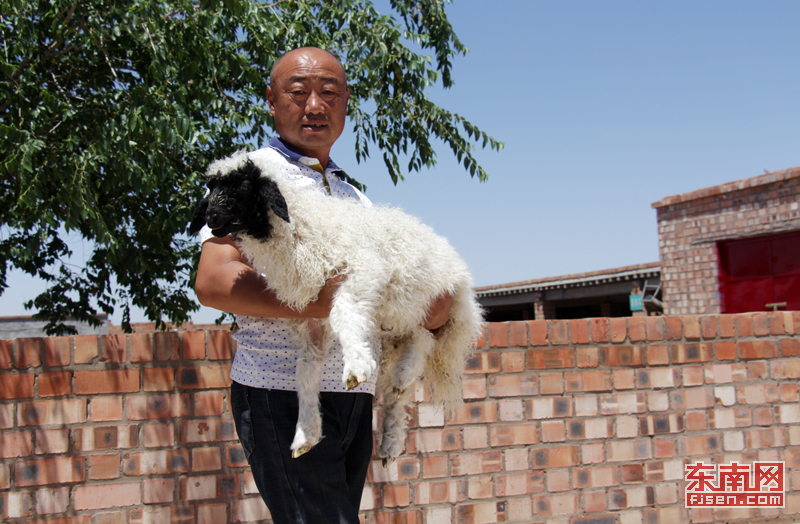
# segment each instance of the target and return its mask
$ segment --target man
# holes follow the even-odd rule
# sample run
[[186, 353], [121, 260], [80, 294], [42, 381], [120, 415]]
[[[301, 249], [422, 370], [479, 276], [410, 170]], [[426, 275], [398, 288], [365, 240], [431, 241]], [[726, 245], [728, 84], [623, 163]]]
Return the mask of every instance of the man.
[[[237, 351], [231, 371], [231, 400], [236, 427], [259, 490], [276, 524], [355, 524], [372, 451], [372, 398], [375, 388], [375, 377], [347, 393], [342, 382], [342, 354], [337, 342], [332, 349], [324, 367], [320, 397], [324, 438], [312, 450], [296, 459], [291, 457], [290, 445], [294, 435], [298, 409], [294, 374], [297, 350], [287, 332], [284, 318], [327, 318], [335, 289], [345, 276], [334, 278], [325, 285], [316, 300], [300, 311], [289, 308], [266, 288], [260, 276], [242, 260], [237, 244], [229, 238], [214, 238], [206, 228], [201, 234], [203, 245], [195, 288], [201, 303], [237, 315]], [[334, 198], [354, 198], [369, 206], [369, 200], [337, 174], [341, 171], [329, 158], [331, 148], [343, 131], [349, 94], [343, 68], [335, 56], [324, 50], [309, 47], [293, 50], [280, 57], [273, 66], [266, 96], [279, 138], [273, 138], [269, 147], [252, 153], [279, 157], [286, 165], [286, 170], [297, 183], [310, 187], [323, 187]], [[442, 297], [432, 304], [424, 328], [435, 329], [443, 325], [449, 315], [450, 297]], [[373, 350], [377, 358], [380, 339], [373, 337]]]

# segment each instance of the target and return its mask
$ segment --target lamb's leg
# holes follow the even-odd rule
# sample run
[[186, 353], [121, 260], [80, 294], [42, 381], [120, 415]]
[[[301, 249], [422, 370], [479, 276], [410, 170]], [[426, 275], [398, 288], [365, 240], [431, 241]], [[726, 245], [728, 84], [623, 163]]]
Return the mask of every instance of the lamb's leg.
[[297, 335], [302, 348], [298, 357], [296, 368], [296, 378], [299, 410], [295, 436], [291, 445], [292, 457], [296, 458], [307, 452], [322, 439], [322, 424], [319, 401], [319, 387], [321, 380], [322, 367], [327, 353], [325, 349], [327, 344], [323, 336], [311, 336], [312, 326], [306, 321], [298, 323]]
[[382, 458], [382, 463], [385, 468], [391, 465], [394, 461], [402, 452], [407, 433], [408, 423], [408, 415], [406, 411], [406, 407], [409, 403], [411, 393], [407, 390], [402, 390], [393, 389], [392, 391], [384, 392], [385, 398], [383, 429], [383, 434], [380, 446], [378, 452], [378, 456]]
[[374, 321], [373, 316], [379, 297], [378, 292], [364, 285], [363, 279], [359, 279], [356, 275], [350, 275], [340, 286], [335, 296], [329, 318], [331, 329], [338, 337], [342, 347], [344, 364], [343, 379], [347, 390], [351, 390], [367, 380], [378, 366], [371, 347], [368, 342], [370, 337], [374, 332]]
[[387, 468], [402, 452], [404, 443], [407, 435], [408, 419], [406, 408], [410, 401], [410, 393], [409, 389], [413, 383], [422, 373], [428, 357], [433, 350], [436, 341], [434, 337], [429, 331], [419, 327], [414, 330], [409, 338], [399, 341], [400, 356], [392, 365], [391, 369], [382, 369], [382, 374], [387, 373], [389, 378], [381, 383], [385, 399], [385, 416], [383, 424], [383, 435], [378, 455], [383, 458], [383, 465]]
[[434, 335], [429, 331], [420, 326], [412, 332], [411, 340], [405, 345], [391, 377], [392, 384], [394, 388], [400, 391], [407, 390], [417, 378], [421, 376], [428, 357], [432, 352], [436, 342]]

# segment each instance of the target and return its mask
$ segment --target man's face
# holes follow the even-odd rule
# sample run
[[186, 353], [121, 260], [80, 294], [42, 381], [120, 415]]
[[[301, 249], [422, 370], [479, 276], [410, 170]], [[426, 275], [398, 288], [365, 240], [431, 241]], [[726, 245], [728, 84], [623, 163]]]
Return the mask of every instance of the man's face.
[[301, 153], [326, 163], [332, 146], [343, 131], [349, 94], [346, 86], [344, 72], [337, 60], [325, 51], [312, 48], [303, 48], [288, 53], [278, 65], [271, 80], [271, 87], [266, 90], [271, 113], [274, 117], [277, 132], [282, 139]]

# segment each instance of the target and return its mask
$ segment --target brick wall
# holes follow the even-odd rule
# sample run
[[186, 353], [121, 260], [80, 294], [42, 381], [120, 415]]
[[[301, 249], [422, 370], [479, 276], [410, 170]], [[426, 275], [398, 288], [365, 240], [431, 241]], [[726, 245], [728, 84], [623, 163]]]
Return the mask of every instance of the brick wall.
[[717, 241], [756, 236], [800, 229], [800, 166], [755, 177], [666, 198], [652, 205], [657, 210], [660, 257], [662, 268], [661, 277], [666, 314], [673, 315], [697, 314], [717, 314], [721, 312]]
[[[407, 452], [386, 470], [377, 459], [372, 464], [361, 507], [365, 524], [493, 523], [628, 524], [790, 520], [800, 511], [800, 311], [716, 316], [649, 317], [492, 323], [467, 367], [463, 406], [452, 418], [430, 407], [423, 387], [418, 386]], [[199, 331], [150, 334], [62, 337], [0, 341], [0, 521], [11, 523], [84, 524], [153, 524], [269, 522], [237, 442], [226, 397], [232, 343], [228, 332]], [[778, 460], [786, 461], [787, 504], [783, 510], [684, 510], [683, 464], [703, 460], [721, 463]]]

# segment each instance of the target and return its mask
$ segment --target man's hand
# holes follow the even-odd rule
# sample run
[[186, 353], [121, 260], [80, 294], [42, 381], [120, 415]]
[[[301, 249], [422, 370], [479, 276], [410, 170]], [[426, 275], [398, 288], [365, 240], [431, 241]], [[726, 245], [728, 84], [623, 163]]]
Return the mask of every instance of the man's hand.
[[445, 324], [449, 317], [450, 311], [452, 304], [452, 296], [446, 293], [437, 297], [429, 306], [428, 313], [422, 325], [425, 329], [432, 330], [430, 331], [437, 329]]

